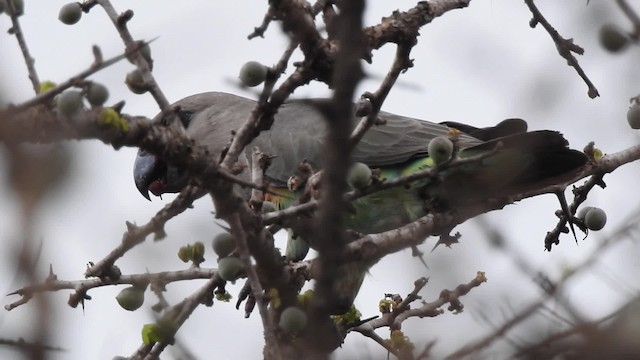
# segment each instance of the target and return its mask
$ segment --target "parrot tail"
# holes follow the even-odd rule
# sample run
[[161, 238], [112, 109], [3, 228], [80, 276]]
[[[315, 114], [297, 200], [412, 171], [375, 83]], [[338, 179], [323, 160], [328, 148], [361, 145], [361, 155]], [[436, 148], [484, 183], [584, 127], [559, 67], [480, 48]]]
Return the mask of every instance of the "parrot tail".
[[[479, 145], [468, 148], [461, 151], [461, 156], [471, 155], [493, 150], [499, 141], [503, 144], [495, 158], [496, 165], [506, 167], [502, 172], [511, 170], [509, 184], [515, 186], [537, 183], [541, 181], [553, 182], [558, 177], [569, 173], [583, 166], [588, 160], [587, 156], [581, 151], [570, 149], [568, 142], [559, 132], [547, 130], [536, 131], [519, 133], [493, 139]], [[488, 158], [488, 162], [495, 157]]]

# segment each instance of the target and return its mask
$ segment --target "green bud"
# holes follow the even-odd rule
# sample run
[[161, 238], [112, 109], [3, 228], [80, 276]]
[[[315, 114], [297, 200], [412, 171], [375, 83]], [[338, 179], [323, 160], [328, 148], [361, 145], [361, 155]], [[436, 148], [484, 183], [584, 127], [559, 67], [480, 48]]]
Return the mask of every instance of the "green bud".
[[[38, 91], [38, 94], [43, 93], [52, 89], [56, 87], [56, 85], [54, 82], [50, 81], [47, 80], [40, 83]], [[1, 10], [0, 12], [1, 14]]]
[[199, 241], [197, 241], [191, 246], [192, 252], [192, 261], [196, 262], [197, 263], [202, 263], [200, 262], [204, 261], [205, 247], [203, 243]]
[[186, 246], [180, 247], [180, 248], [178, 252], [178, 256], [184, 263], [189, 262], [192, 258], [192, 254], [193, 254], [190, 244]]
[[164, 333], [165, 333], [159, 325], [155, 323], [145, 324], [142, 329], [141, 334], [142, 338], [142, 342], [146, 345], [150, 345], [164, 340]]

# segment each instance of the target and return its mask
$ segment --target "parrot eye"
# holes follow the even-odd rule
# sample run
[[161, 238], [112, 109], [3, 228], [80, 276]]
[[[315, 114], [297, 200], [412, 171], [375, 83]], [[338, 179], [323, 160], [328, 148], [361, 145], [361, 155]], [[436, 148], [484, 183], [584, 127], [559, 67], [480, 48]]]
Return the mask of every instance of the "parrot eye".
[[[181, 124], [182, 124], [185, 129], [188, 127], [191, 121], [192, 117], [194, 113], [193, 111], [189, 111], [180, 109], [175, 113], [177, 114]], [[160, 123], [166, 126], [168, 125], [168, 118], [163, 116], [160, 120]]]
[[177, 114], [184, 128], [186, 129], [189, 125], [191, 121], [192, 115], [193, 117], [193, 113], [192, 111], [180, 110]]

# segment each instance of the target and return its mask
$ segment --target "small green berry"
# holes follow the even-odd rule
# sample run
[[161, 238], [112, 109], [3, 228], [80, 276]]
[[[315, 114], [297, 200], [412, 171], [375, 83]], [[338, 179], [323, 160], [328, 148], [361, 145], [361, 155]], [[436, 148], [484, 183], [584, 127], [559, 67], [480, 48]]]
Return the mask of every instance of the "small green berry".
[[434, 138], [429, 142], [428, 147], [428, 153], [430, 157], [436, 165], [443, 163], [447, 161], [451, 158], [453, 151], [453, 143], [448, 137], [444, 136], [439, 136]]
[[[148, 43], [144, 41], [139, 40], [135, 42], [135, 46], [140, 48], [138, 50], [142, 56], [147, 62], [148, 65], [151, 70], [153, 69], [153, 60], [151, 56], [151, 52], [150, 47]], [[135, 62], [133, 56], [134, 53], [127, 55], [127, 59], [130, 63], [135, 64]]]
[[86, 93], [86, 97], [89, 103], [94, 107], [101, 106], [106, 102], [109, 96], [109, 92], [107, 88], [103, 85], [95, 82], [91, 82], [88, 86]]
[[129, 89], [131, 91], [136, 94], [143, 94], [148, 91], [148, 87], [145, 83], [142, 75], [138, 69], [129, 72], [126, 76], [125, 83]]
[[254, 61], [249, 61], [243, 65], [240, 71], [239, 78], [242, 84], [249, 87], [254, 87], [260, 84], [265, 81], [268, 71], [267, 67], [258, 62]]
[[232, 234], [225, 232], [216, 235], [213, 240], [212, 246], [215, 253], [221, 258], [225, 258], [235, 250], [236, 244], [235, 238]]
[[584, 220], [585, 226], [589, 229], [595, 231], [601, 230], [605, 225], [607, 220], [606, 213], [600, 208], [595, 207], [586, 212]]
[[600, 30], [600, 42], [603, 47], [607, 50], [613, 53], [617, 52], [625, 48], [629, 41], [628, 37], [615, 25], [608, 24], [603, 26]]
[[71, 91], [66, 91], [58, 95], [56, 102], [56, 106], [60, 114], [67, 116], [71, 116], [78, 112], [83, 107], [82, 96], [81, 92], [77, 91], [69, 90]]
[[634, 103], [628, 110], [627, 115], [627, 120], [629, 124], [632, 129], [640, 129], [640, 104], [639, 104], [635, 102]]
[[69, 3], [64, 5], [60, 10], [58, 18], [61, 22], [67, 25], [72, 25], [77, 23], [80, 19], [82, 15], [82, 9], [79, 3], [75, 2]]
[[136, 286], [132, 286], [124, 289], [116, 296], [116, 300], [123, 309], [130, 311], [135, 311], [143, 305], [144, 301], [144, 296], [145, 288]]
[[584, 221], [585, 218], [588, 211], [594, 208], [591, 206], [583, 206], [578, 212], [576, 216], [578, 218]]
[[304, 329], [307, 323], [307, 317], [306, 313], [302, 310], [294, 306], [287, 308], [283, 310], [280, 316], [279, 327], [284, 331], [293, 333], [298, 332]]
[[358, 162], [353, 163], [348, 172], [347, 179], [348, 184], [354, 189], [361, 189], [367, 186], [371, 183], [372, 176], [372, 172], [370, 168], [366, 164]]
[[243, 267], [241, 260], [236, 257], [226, 257], [218, 260], [218, 273], [223, 280], [230, 281], [234, 281], [239, 278], [240, 273]]

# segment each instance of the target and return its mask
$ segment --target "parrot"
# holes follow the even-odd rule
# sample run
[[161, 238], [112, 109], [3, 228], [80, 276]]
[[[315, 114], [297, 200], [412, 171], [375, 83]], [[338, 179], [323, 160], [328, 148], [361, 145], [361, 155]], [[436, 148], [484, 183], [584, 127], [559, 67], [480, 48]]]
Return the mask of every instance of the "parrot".
[[[392, 179], [436, 166], [428, 151], [428, 143], [436, 137], [450, 136], [455, 128], [457, 152], [459, 158], [492, 153], [478, 161], [444, 170], [437, 179], [428, 178], [378, 192], [353, 200], [353, 210], [345, 215], [345, 228], [361, 234], [375, 234], [400, 227], [424, 216], [435, 209], [453, 208], [491, 199], [516, 194], [535, 184], [547, 183], [584, 165], [589, 160], [584, 153], [569, 148], [567, 140], [558, 132], [549, 130], [529, 131], [526, 121], [519, 119], [506, 119], [494, 126], [481, 128], [452, 121], [436, 123], [381, 111], [377, 114], [382, 124], [372, 126], [353, 149], [350, 159], [378, 170], [380, 179]], [[315, 169], [321, 169], [326, 122], [323, 114], [312, 100], [290, 100], [280, 107], [269, 130], [263, 131], [244, 149], [239, 158], [240, 162], [248, 165], [239, 176], [250, 181], [251, 150], [256, 146], [264, 153], [274, 155], [265, 174], [268, 180], [268, 190], [264, 199], [275, 204], [278, 210], [296, 204], [296, 192], [286, 185], [291, 176], [297, 174], [302, 160], [306, 161]], [[239, 129], [250, 116], [256, 105], [254, 100], [222, 92], [206, 92], [186, 97], [173, 105], [188, 136], [198, 144], [206, 146], [216, 160], [229, 143], [233, 132]], [[150, 199], [149, 193], [157, 196], [181, 191], [189, 180], [186, 171], [140, 149], [134, 163], [134, 181], [138, 190], [146, 199]], [[336, 290], [350, 293], [339, 300], [341, 310], [348, 310], [363, 281], [367, 268], [357, 268], [348, 280], [336, 284]], [[289, 241], [300, 240], [298, 235], [289, 231]], [[153, 121], [167, 123], [161, 112]], [[354, 113], [352, 120], [354, 125], [360, 120]]]

